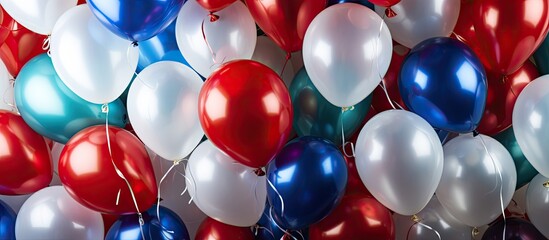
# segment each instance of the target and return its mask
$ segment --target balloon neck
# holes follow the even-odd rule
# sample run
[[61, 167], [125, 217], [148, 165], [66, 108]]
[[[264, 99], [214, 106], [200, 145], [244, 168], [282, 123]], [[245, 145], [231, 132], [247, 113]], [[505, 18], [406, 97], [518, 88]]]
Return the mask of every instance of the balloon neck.
[[210, 12], [208, 16], [209, 16], [210, 20], [210, 22], [216, 22], [219, 18], [220, 17], [212, 12]]
[[349, 107], [342, 107], [341, 110], [342, 108], [342, 113], [347, 112], [345, 111], [350, 111], [354, 110], [355, 107], [353, 106]]
[[280, 240], [290, 240], [293, 238], [291, 236], [287, 231], [281, 238]]
[[385, 14], [388, 18], [392, 18], [396, 16], [397, 16], [396, 12], [393, 11], [391, 7], [389, 7], [385, 9]]
[[415, 214], [413, 216], [412, 214], [411, 220], [414, 222], [419, 223], [421, 221], [420, 217]]
[[475, 137], [479, 135], [480, 133], [476, 130], [474, 130], [473, 133], [473, 137]]
[[543, 185], [545, 188], [549, 188], [549, 181], [547, 181], [543, 183]]
[[132, 44], [132, 47], [138, 47], [138, 42], [136, 41], [134, 41], [130, 44]]
[[476, 227], [475, 226], [472, 230], [471, 235], [474, 237], [476, 237], [480, 232], [478, 228]]
[[266, 174], [264, 170], [260, 168], [258, 168], [254, 170], [254, 172], [256, 175], [262, 177], [260, 176], [265, 176]]

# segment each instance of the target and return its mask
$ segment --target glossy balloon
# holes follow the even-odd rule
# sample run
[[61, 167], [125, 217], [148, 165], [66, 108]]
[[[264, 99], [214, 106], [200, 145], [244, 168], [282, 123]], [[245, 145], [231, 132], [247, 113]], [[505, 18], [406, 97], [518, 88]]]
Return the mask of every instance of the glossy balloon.
[[374, 4], [367, 0], [328, 0], [328, 2], [327, 6], [329, 6], [342, 3], [357, 3], [365, 6], [373, 10], [374, 10]]
[[[531, 240], [538, 239], [546, 239], [535, 226], [531, 223], [523, 219], [517, 218], [511, 218], [504, 221], [500, 220], [488, 228], [484, 234], [481, 240], [488, 240], [511, 239]], [[502, 236], [505, 229], [505, 237]], [[505, 228], [503, 227], [505, 223]]]
[[549, 74], [549, 39], [545, 37], [545, 39], [536, 50], [533, 55], [532, 54], [534, 61], [535, 59], [536, 66], [540, 74], [543, 75]]
[[58, 75], [68, 88], [85, 100], [93, 103], [102, 104], [112, 102], [121, 95], [132, 79], [138, 60], [138, 47], [130, 47], [130, 43], [118, 37], [102, 26], [85, 5], [79, 5], [71, 9], [61, 16], [54, 27], [51, 38], [51, 55], [53, 64]]
[[52, 33], [52, 30], [56, 22], [61, 15], [69, 9], [77, 5], [77, 0], [19, 0], [15, 1], [11, 0], [0, 0], [0, 3], [5, 10], [19, 23], [28, 29], [39, 34], [48, 35]]
[[326, 7], [327, 0], [276, 0], [272, 1], [254, 0], [245, 0], [246, 4], [252, 15], [255, 21], [264, 32], [272, 39], [284, 50], [289, 53], [301, 50], [304, 40], [305, 33], [313, 19]]
[[147, 40], [161, 32], [176, 18], [185, 0], [150, 0], [140, 1], [139, 4], [131, 0], [118, 0], [115, 4], [110, 0], [87, 0], [88, 5], [95, 16], [104, 26], [117, 35], [122, 38], [135, 42]]
[[526, 158], [523, 153], [515, 137], [513, 128], [510, 128], [494, 136], [494, 138], [498, 141], [508, 150], [512, 157], [514, 162], [517, 173], [517, 181], [516, 188], [517, 190], [530, 182], [538, 173], [535, 169]]
[[13, 81], [10, 76], [4, 63], [0, 60], [0, 109], [5, 110], [11, 111], [15, 110], [14, 105], [15, 105], [14, 94], [14, 90]]
[[61, 153], [65, 145], [60, 143], [56, 142], [52, 144], [51, 151], [51, 156], [54, 174], [53, 175], [52, 181], [50, 182], [49, 186], [53, 186], [57, 185], [61, 186], [62, 184], [58, 174], [58, 165]]
[[[50, 58], [47, 54], [41, 54], [28, 62], [22, 69], [17, 78], [15, 89], [15, 99], [17, 108], [26, 123], [38, 133], [57, 142], [65, 143], [75, 134], [81, 130], [90, 126], [105, 124], [106, 114], [102, 112], [101, 105], [88, 102], [79, 97], [68, 88], [64, 84], [56, 73]], [[119, 99], [109, 105], [109, 124], [123, 128], [126, 124], [126, 110], [123, 104]]]
[[237, 60], [225, 64], [218, 70], [211, 75], [202, 88], [199, 98], [199, 114], [202, 127], [207, 137], [221, 150], [237, 161], [247, 166], [257, 168], [266, 166], [285, 144], [290, 134], [293, 116], [293, 111], [289, 94], [284, 84], [278, 75], [266, 66], [257, 62], [248, 60]]
[[530, 220], [535, 227], [547, 238], [549, 238], [549, 216], [546, 214], [549, 209], [549, 188], [545, 185], [549, 180], [549, 179], [540, 174], [538, 174], [530, 183], [527, 190], [526, 195], [526, 211]]
[[406, 105], [409, 109], [425, 119], [434, 127], [448, 131], [463, 133], [470, 132], [476, 129], [483, 115], [487, 94], [487, 81], [483, 66], [469, 47], [455, 39], [447, 38], [431, 38], [415, 46], [405, 60], [400, 72], [399, 85], [400, 92]]
[[[391, 32], [392, 38], [397, 42], [411, 49], [424, 40], [435, 37], [449, 37], [458, 19], [460, 8], [460, 0], [404, 0], [390, 8], [396, 13], [396, 16], [389, 18], [385, 17], [384, 20]], [[386, 8], [376, 6], [376, 12], [381, 16], [385, 16]]]
[[[444, 145], [444, 171], [436, 193], [440, 202], [450, 214], [463, 223], [475, 227], [479, 227], [495, 220], [501, 213], [501, 203], [505, 207], [509, 204], [515, 190], [517, 177], [514, 164], [511, 156], [504, 146], [492, 138], [484, 135], [474, 137], [470, 134], [456, 137]], [[501, 172], [501, 181], [499, 177]], [[502, 198], [500, 202], [500, 193]]]
[[195, 1], [188, 1], [181, 10], [177, 19], [176, 26], [176, 37], [178, 46], [181, 52], [192, 68], [196, 70], [202, 76], [207, 77], [222, 64], [229, 61], [237, 59], [250, 59], [254, 51], [257, 39], [256, 32], [256, 27], [252, 17], [246, 7], [241, 1], [237, 1], [222, 10], [214, 14], [220, 18], [213, 22], [209, 20], [208, 11], [204, 9]]
[[237, 0], [197, 0], [198, 3], [205, 9], [211, 12], [216, 12], [223, 9], [231, 4]]
[[373, 239], [395, 239], [395, 232], [393, 220], [391, 216], [391, 212], [375, 199], [364, 195], [349, 195], [344, 197], [336, 209], [327, 217], [318, 223], [310, 226], [309, 231], [309, 240], [335, 240], [344, 239], [351, 240], [355, 239], [357, 240], [366, 238]]
[[254, 52], [251, 59], [255, 61], [259, 62], [269, 67], [274, 71], [279, 74], [288, 88], [291, 84], [294, 77], [295, 73], [291, 59], [286, 59], [286, 53], [278, 46], [267, 36], [258, 36], [257, 41]]
[[[394, 109], [393, 106], [398, 109], [403, 108], [401, 109], [407, 110], [399, 91], [398, 80], [401, 68], [405, 58], [409, 52], [411, 50], [399, 44], [395, 44], [393, 47], [393, 51], [391, 61], [391, 63], [387, 72], [383, 78], [385, 89], [386, 87], [387, 95], [385, 92], [381, 86], [376, 87], [372, 94], [372, 108], [379, 112], [387, 110]], [[393, 105], [389, 101], [389, 99], [392, 101]], [[387, 94], [390, 96], [388, 100]]]
[[284, 236], [289, 237], [293, 236], [299, 240], [306, 240], [310, 238], [307, 237], [308, 233], [308, 229], [298, 230], [285, 230], [285, 232], [279, 228], [278, 223], [276, 223], [273, 217], [273, 208], [267, 203], [264, 212], [256, 225], [252, 227], [253, 234], [256, 240], [277, 240], [284, 239]]
[[473, 20], [476, 38], [479, 39], [480, 47], [481, 52], [477, 53], [485, 66], [493, 71], [506, 75], [514, 72], [531, 56], [534, 51], [541, 43], [549, 31], [549, 2], [543, 0], [525, 1], [515, 1], [507, 3], [497, 0], [475, 1], [473, 8]]
[[83, 206], [73, 199], [62, 186], [51, 186], [43, 189], [33, 194], [23, 205], [17, 216], [15, 227], [16, 238], [23, 240], [46, 240], [50, 239], [69, 240], [75, 239], [90, 240], [102, 239], [104, 235], [103, 221], [100, 213], [91, 210]]
[[253, 240], [254, 238], [250, 228], [246, 227], [238, 227], [225, 224], [217, 221], [211, 218], [208, 218], [203, 221], [198, 230], [195, 240], [209, 240], [213, 239], [218, 240]]
[[8, 14], [4, 8], [0, 5], [0, 27], [1, 25], [0, 32], [0, 45], [3, 44], [6, 39], [7, 38], [10, 31], [16, 23], [16, 21]]
[[[133, 191], [139, 210], [144, 211], [152, 206], [157, 196], [157, 188], [151, 162], [143, 144], [134, 135], [127, 131], [110, 125], [108, 131], [110, 142], [110, 152], [108, 145], [106, 126], [93, 126], [81, 131], [71, 138], [62, 151], [59, 163], [59, 175], [63, 184], [70, 194], [74, 198], [81, 204], [95, 211], [113, 214], [128, 214], [137, 212], [136, 207], [125, 180], [121, 178], [120, 174], [126, 178]], [[114, 165], [115, 163], [120, 172], [115, 171]]]
[[11, 240], [15, 240], [15, 232], [16, 214], [9, 206], [0, 200], [0, 239]]
[[481, 53], [479, 39], [477, 39], [473, 19], [475, 14], [474, 5], [475, 1], [471, 0], [461, 0], [461, 4], [460, 9], [458, 20], [451, 36], [452, 37], [466, 44], [477, 54]]
[[302, 229], [325, 218], [337, 207], [344, 194], [348, 176], [347, 169], [343, 156], [334, 144], [322, 138], [309, 136], [305, 136], [296, 139], [287, 144], [267, 167], [267, 177], [274, 187], [267, 188], [267, 197], [273, 209], [273, 218], [284, 229]]
[[312, 81], [321, 94], [332, 104], [341, 107], [350, 107], [360, 102], [368, 96], [379, 84], [383, 75], [387, 72], [391, 60], [392, 46], [391, 35], [383, 20], [368, 8], [358, 4], [345, 3], [332, 6], [321, 12], [313, 21], [307, 30], [303, 44], [303, 58], [304, 64]]

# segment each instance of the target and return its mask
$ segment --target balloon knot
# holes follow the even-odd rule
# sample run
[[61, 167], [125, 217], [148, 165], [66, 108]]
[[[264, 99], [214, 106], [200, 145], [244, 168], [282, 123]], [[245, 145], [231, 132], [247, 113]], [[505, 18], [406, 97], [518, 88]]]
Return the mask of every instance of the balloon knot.
[[108, 113], [109, 111], [109, 109], [108, 104], [103, 104], [101, 107], [102, 113]]
[[415, 213], [411, 218], [412, 221], [418, 223], [420, 222], [420, 219]]
[[543, 185], [545, 188], [549, 188], [549, 181], [547, 181], [543, 183]]
[[473, 237], [477, 236], [480, 232], [478, 228], [476, 227], [473, 228], [471, 233]]
[[475, 137], [479, 135], [480, 133], [476, 130], [474, 130], [473, 133], [473, 137]]
[[286, 52], [286, 61], [288, 61], [291, 57], [292, 56], [290, 52]]
[[132, 44], [132, 47], [138, 47], [138, 42], [136, 41], [134, 41], [130, 44]]
[[211, 12], [208, 16], [210, 17], [210, 22], [216, 22], [219, 18], [219, 16]]
[[349, 107], [342, 107], [342, 113], [347, 112], [345, 111], [350, 111], [354, 110], [355, 107], [353, 106]]
[[385, 9], [385, 14], [388, 18], [392, 18], [396, 16], [397, 16], [396, 12], [389, 7]]
[[159, 198], [158, 197], [157, 202], [159, 202], [163, 201], [163, 198]]
[[265, 171], [264, 171], [260, 168], [258, 168], [254, 170], [254, 173], [258, 176], [264, 176], [266, 175]]
[[281, 240], [290, 240], [291, 238], [290, 234], [286, 232], [287, 233], [283, 233], [285, 234], [281, 237]]

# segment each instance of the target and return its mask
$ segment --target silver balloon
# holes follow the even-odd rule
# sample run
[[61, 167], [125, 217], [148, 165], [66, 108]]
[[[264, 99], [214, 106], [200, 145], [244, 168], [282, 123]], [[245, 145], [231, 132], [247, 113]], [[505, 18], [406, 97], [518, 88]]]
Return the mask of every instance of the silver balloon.
[[532, 223], [546, 238], [549, 238], [549, 185], [544, 183], [546, 183], [549, 181], [549, 179], [540, 174], [538, 174], [529, 184], [526, 195], [526, 210], [529, 218]]
[[443, 166], [443, 157], [442, 146], [436, 133], [426, 121], [414, 113], [402, 110], [389, 110], [378, 114], [368, 121], [359, 134], [356, 145], [356, 164], [359, 175], [367, 188], [377, 200], [390, 209], [402, 215], [412, 215], [421, 211], [430, 200], [441, 178]]
[[[478, 227], [489, 223], [496, 219], [502, 212], [501, 205], [505, 208], [512, 199], [517, 179], [514, 162], [510, 154], [501, 143], [491, 137], [480, 135], [475, 137], [471, 134], [456, 137], [444, 145], [444, 169], [442, 178], [436, 192], [437, 197], [443, 206], [448, 210], [450, 214], [469, 226]], [[500, 191], [503, 202], [500, 201]]]
[[445, 209], [443, 207], [435, 196], [434, 196], [423, 210], [417, 214], [421, 222], [437, 231], [440, 235], [440, 239], [435, 232], [420, 225], [411, 220], [410, 216], [403, 216], [398, 214], [394, 214], [393, 217], [395, 225], [395, 233], [396, 239], [421, 240], [438, 240], [442, 239], [447, 240], [470, 240], [471, 238], [472, 228], [460, 222], [456, 219]]
[[390, 30], [392, 38], [399, 43], [409, 48], [412, 48], [423, 40], [434, 37], [448, 37], [452, 32], [457, 22], [460, 10], [460, 0], [403, 0], [390, 8], [398, 15], [390, 18], [385, 17], [385, 8], [377, 6], [375, 7], [376, 11], [380, 16], [384, 16], [384, 19]]
[[289, 87], [294, 77], [295, 73], [291, 59], [286, 60], [286, 53], [272, 40], [266, 36], [258, 36], [256, 46], [253, 55], [251, 59], [262, 63], [270, 68], [280, 75], [282, 73], [281, 77], [286, 85], [286, 87]]
[[17, 216], [15, 230], [17, 239], [22, 240], [49, 240], [53, 239], [62, 240], [64, 239], [71, 240], [77, 239], [82, 240], [88, 239], [92, 240], [103, 239], [104, 235], [104, 228], [101, 214], [84, 207], [71, 197], [62, 186], [51, 186], [43, 189], [33, 194], [23, 205]]

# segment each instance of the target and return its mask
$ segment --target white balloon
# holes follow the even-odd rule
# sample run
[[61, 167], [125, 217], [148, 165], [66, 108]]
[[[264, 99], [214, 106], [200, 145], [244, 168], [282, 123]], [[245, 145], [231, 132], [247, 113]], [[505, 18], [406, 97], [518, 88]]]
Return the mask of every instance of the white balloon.
[[62, 185], [61, 181], [59, 177], [58, 165], [60, 156], [62, 151], [65, 145], [60, 143], [56, 142], [52, 145], [51, 152], [51, 157], [53, 169], [53, 175], [51, 183], [50, 181], [50, 186], [61, 185]]
[[390, 32], [381, 18], [374, 12], [368, 8], [359, 4], [351, 3], [335, 4], [324, 10], [313, 19], [306, 32], [303, 45], [303, 59], [305, 67], [314, 85], [329, 102], [339, 107], [351, 107], [364, 99], [376, 88], [387, 71], [392, 57], [392, 41]]
[[390, 110], [379, 113], [366, 123], [359, 134], [356, 144], [356, 166], [361, 179], [367, 188], [378, 201], [393, 211], [402, 215], [412, 215], [421, 211], [431, 199], [441, 178], [443, 167], [443, 153], [440, 141], [434, 129], [422, 118], [414, 113], [402, 110]]
[[540, 174], [538, 174], [529, 184], [526, 194], [526, 210], [529, 218], [532, 223], [545, 237], [549, 238], [549, 214], [547, 214], [549, 211], [549, 186], [544, 186], [544, 183], [548, 182], [549, 178], [547, 178]]
[[139, 55], [137, 47], [131, 47], [131, 43], [119, 37], [104, 27], [91, 12], [87, 5], [83, 4], [72, 8], [62, 15], [56, 23], [51, 36], [51, 55], [54, 68], [65, 85], [83, 99], [93, 103], [100, 104], [112, 102], [121, 95], [129, 84], [136, 69]]
[[10, 74], [9, 74], [5, 65], [1, 60], [0, 62], [0, 109], [4, 110], [13, 111], [14, 109], [15, 104], [14, 95], [14, 87], [10, 79], [13, 79]]
[[34, 32], [45, 35], [51, 34], [55, 24], [61, 15], [72, 7], [77, 6], [77, 0], [0, 0], [1, 5], [13, 19], [28, 29]]
[[231, 225], [243, 227], [251, 226], [257, 223], [261, 217], [265, 207], [266, 197], [266, 177], [255, 175], [254, 169], [240, 164], [218, 149], [208, 140], [198, 146], [191, 156], [186, 169], [187, 183], [189, 193], [197, 205], [205, 214], [218, 221]]
[[42, 239], [46, 240], [55, 239], [60, 240], [65, 239], [69, 240], [78, 239], [83, 240], [88, 239], [92, 240], [103, 239], [104, 235], [104, 228], [101, 214], [84, 207], [71, 197], [62, 186], [51, 186], [43, 189], [33, 194], [23, 205], [17, 216], [15, 230], [17, 239], [23, 240], [27, 239], [38, 240]]
[[267, 36], [258, 36], [256, 46], [251, 60], [254, 60], [264, 64], [280, 75], [282, 73], [281, 77], [288, 89], [294, 77], [295, 73], [291, 59], [286, 60], [286, 53]]
[[237, 1], [225, 8], [215, 13], [220, 18], [214, 22], [210, 22], [209, 17], [209, 12], [203, 8], [195, 1], [188, 1], [183, 6], [177, 18], [176, 27], [176, 38], [178, 46], [182, 54], [194, 70], [206, 78], [223, 63], [236, 59], [250, 59], [254, 51], [257, 39], [255, 23], [251, 15], [246, 7], [241, 1]]

